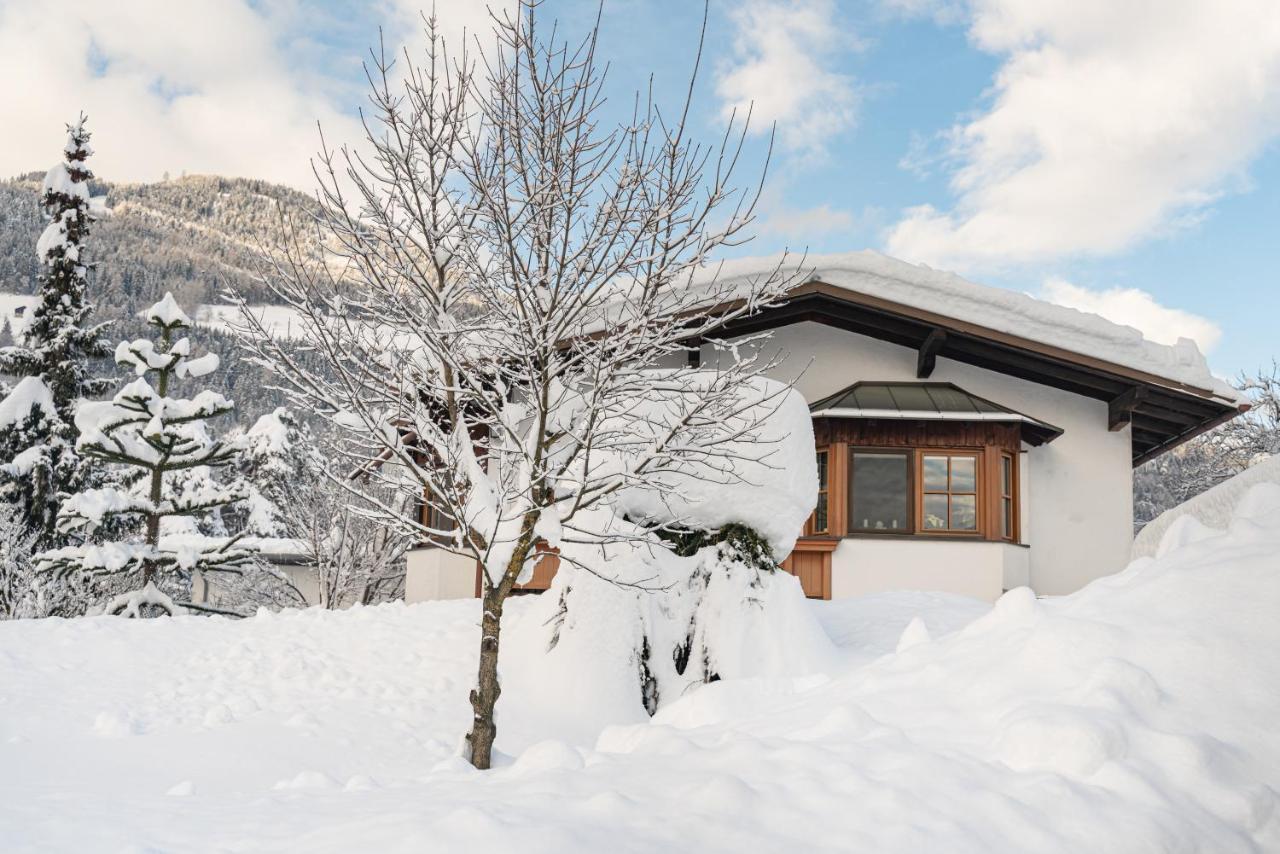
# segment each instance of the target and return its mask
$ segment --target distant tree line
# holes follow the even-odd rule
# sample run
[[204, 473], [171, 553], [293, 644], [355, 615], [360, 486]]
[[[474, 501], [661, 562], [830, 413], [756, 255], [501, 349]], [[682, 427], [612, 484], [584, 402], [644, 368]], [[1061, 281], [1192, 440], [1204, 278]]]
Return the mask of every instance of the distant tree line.
[[1233, 384], [1250, 398], [1253, 407], [1249, 412], [1139, 467], [1134, 473], [1134, 526], [1139, 530], [1166, 510], [1170, 509], [1241, 472], [1258, 462], [1280, 452], [1280, 364], [1273, 362], [1270, 368], [1239, 376]]

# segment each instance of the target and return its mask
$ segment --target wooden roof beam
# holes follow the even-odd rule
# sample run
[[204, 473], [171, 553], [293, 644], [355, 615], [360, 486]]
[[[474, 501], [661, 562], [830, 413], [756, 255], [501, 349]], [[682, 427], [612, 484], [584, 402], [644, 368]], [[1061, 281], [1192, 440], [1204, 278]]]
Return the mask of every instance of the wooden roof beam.
[[1140, 386], [1134, 386], [1109, 401], [1108, 408], [1108, 429], [1113, 432], [1118, 431], [1132, 423], [1134, 411], [1147, 394], [1147, 389]]
[[918, 349], [916, 377], [920, 379], [926, 379], [930, 377], [935, 368], [937, 356], [947, 340], [947, 335], [945, 331], [939, 328], [933, 328]]

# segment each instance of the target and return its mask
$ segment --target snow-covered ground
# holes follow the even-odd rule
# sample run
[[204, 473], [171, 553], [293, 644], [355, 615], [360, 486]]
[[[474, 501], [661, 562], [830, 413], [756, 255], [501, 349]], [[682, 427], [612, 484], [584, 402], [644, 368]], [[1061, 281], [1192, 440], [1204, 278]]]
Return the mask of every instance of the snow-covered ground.
[[1070, 597], [1038, 601], [1025, 590], [1012, 591], [993, 608], [943, 595], [891, 594], [812, 606], [845, 655], [827, 673], [791, 679], [726, 680], [701, 687], [662, 709], [652, 722], [612, 727], [578, 745], [521, 724], [517, 696], [502, 697], [500, 746], [509, 757], [494, 772], [474, 772], [454, 754], [467, 719], [477, 614], [474, 601], [261, 615], [244, 621], [190, 617], [137, 622], [103, 618], [0, 623], [0, 848], [6, 851], [643, 851], [1250, 852], [1280, 849], [1280, 504], [1280, 487], [1265, 483], [1243, 498], [1228, 531], [1182, 528], [1167, 549]]
[[[297, 311], [287, 306], [267, 305], [253, 305], [248, 308], [274, 337], [287, 339], [303, 337], [305, 331], [305, 325]], [[195, 309], [195, 325], [223, 331], [228, 331], [244, 326], [239, 306], [223, 304], [201, 304]]]

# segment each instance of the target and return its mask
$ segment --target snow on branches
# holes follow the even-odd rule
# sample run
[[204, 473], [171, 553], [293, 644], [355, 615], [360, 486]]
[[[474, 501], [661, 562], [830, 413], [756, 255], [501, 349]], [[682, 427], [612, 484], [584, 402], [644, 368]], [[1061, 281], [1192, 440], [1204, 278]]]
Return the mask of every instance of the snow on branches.
[[[63, 541], [55, 527], [60, 495], [94, 485], [94, 474], [75, 451], [76, 429], [72, 419], [77, 400], [106, 392], [111, 382], [90, 375], [90, 360], [110, 354], [102, 338], [102, 326], [85, 326], [93, 308], [87, 297], [88, 264], [84, 247], [92, 220], [88, 182], [93, 176], [84, 162], [92, 152], [83, 115], [69, 128], [63, 161], [51, 169], [44, 180], [42, 204], [50, 222], [38, 240], [37, 251], [41, 267], [37, 302], [15, 345], [0, 349], [0, 374], [25, 377], [0, 406], [0, 456], [0, 498], [18, 503], [26, 525], [38, 534], [41, 547], [50, 547]], [[37, 409], [30, 406], [33, 393], [44, 403]]]
[[173, 396], [176, 381], [206, 375], [217, 368], [216, 355], [192, 357], [190, 338], [175, 336], [192, 325], [169, 293], [146, 314], [159, 339], [121, 342], [114, 352], [117, 363], [132, 368], [138, 377], [122, 387], [110, 400], [82, 402], [74, 419], [80, 434], [76, 449], [87, 458], [134, 471], [129, 488], [107, 487], [84, 490], [67, 499], [58, 518], [59, 531], [87, 534], [111, 521], [142, 532], [124, 541], [64, 547], [40, 555], [40, 568], [57, 574], [138, 575], [144, 595], [121, 597], [109, 604], [108, 612], [135, 615], [145, 606], [174, 614], [173, 601], [159, 587], [184, 592], [193, 571], [239, 573], [252, 562], [253, 552], [237, 546], [237, 538], [179, 538], [167, 543], [161, 525], [172, 518], [199, 518], [245, 497], [242, 489], [220, 486], [208, 470], [234, 462], [239, 452], [239, 443], [214, 439], [205, 421], [232, 412], [233, 404], [219, 393], [203, 389], [190, 398]]
[[[310, 353], [324, 358], [323, 371], [306, 365], [249, 311], [242, 318], [261, 360], [278, 373], [297, 408], [327, 418], [342, 441], [337, 455], [368, 484], [400, 496], [395, 503], [366, 495], [380, 521], [478, 560], [482, 569], [483, 625], [470, 759], [488, 768], [494, 732], [499, 637], [503, 603], [549, 547], [572, 544], [602, 545], [655, 530], [715, 527], [687, 507], [664, 513], [660, 497], [674, 482], [745, 481], [777, 452], [761, 433], [786, 394], [749, 394], [775, 355], [749, 341], [721, 342], [726, 325], [781, 297], [793, 281], [778, 268], [748, 280], [721, 281], [716, 274], [718, 253], [747, 239], [760, 184], [735, 185], [746, 128], [735, 120], [717, 145], [703, 146], [689, 137], [687, 104], [667, 113], [642, 96], [622, 127], [600, 121], [602, 74], [594, 29], [579, 46], [556, 45], [535, 32], [536, 2], [523, 2], [519, 14], [494, 16], [493, 55], [472, 63], [463, 44], [450, 56], [431, 18], [423, 63], [393, 82], [385, 57], [375, 74], [366, 150], [325, 150], [318, 163], [320, 213], [289, 224], [267, 279], [276, 296], [301, 316]], [[627, 532], [612, 524], [628, 495], [644, 514]], [[407, 502], [427, 504], [422, 514], [402, 514]], [[706, 369], [693, 368], [691, 354], [706, 352]]]

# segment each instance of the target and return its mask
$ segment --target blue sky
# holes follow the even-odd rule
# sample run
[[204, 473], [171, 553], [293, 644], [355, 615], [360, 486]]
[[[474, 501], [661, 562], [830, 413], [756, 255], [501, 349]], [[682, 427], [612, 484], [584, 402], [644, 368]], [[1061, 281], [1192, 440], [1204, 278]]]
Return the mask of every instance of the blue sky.
[[[1256, 368], [1280, 353], [1274, 330], [1280, 307], [1275, 270], [1280, 266], [1280, 5], [1270, 0], [1079, 0], [1057, 4], [1030, 0], [715, 0], [695, 112], [695, 129], [714, 139], [731, 107], [754, 101], [761, 131], [776, 120], [779, 132], [753, 254], [789, 247], [824, 253], [871, 248], [1106, 315], [1163, 340], [1195, 336], [1220, 375]], [[149, 180], [186, 171], [262, 177], [307, 187], [306, 156], [316, 148], [315, 121], [333, 138], [355, 138], [354, 110], [363, 97], [361, 61], [382, 25], [390, 45], [414, 44], [414, 0], [304, 2], [300, 0], [68, 3], [67, 14], [51, 20], [34, 1], [0, 0], [0, 75], [26, 83], [0, 92], [0, 113], [20, 120], [0, 141], [0, 175], [43, 168], [61, 143], [60, 122], [83, 106], [98, 132], [96, 170], [106, 179]], [[693, 57], [702, 6], [673, 0], [615, 0], [605, 5], [602, 53], [614, 61], [609, 92], [619, 109], [652, 72], [661, 100], [678, 99]], [[595, 13], [594, 2], [546, 0], [541, 11], [579, 34]], [[438, 1], [448, 33], [484, 23], [481, 4]], [[750, 154], [763, 158], [765, 137], [752, 138]], [[55, 36], [64, 50], [55, 62], [46, 47]]]

